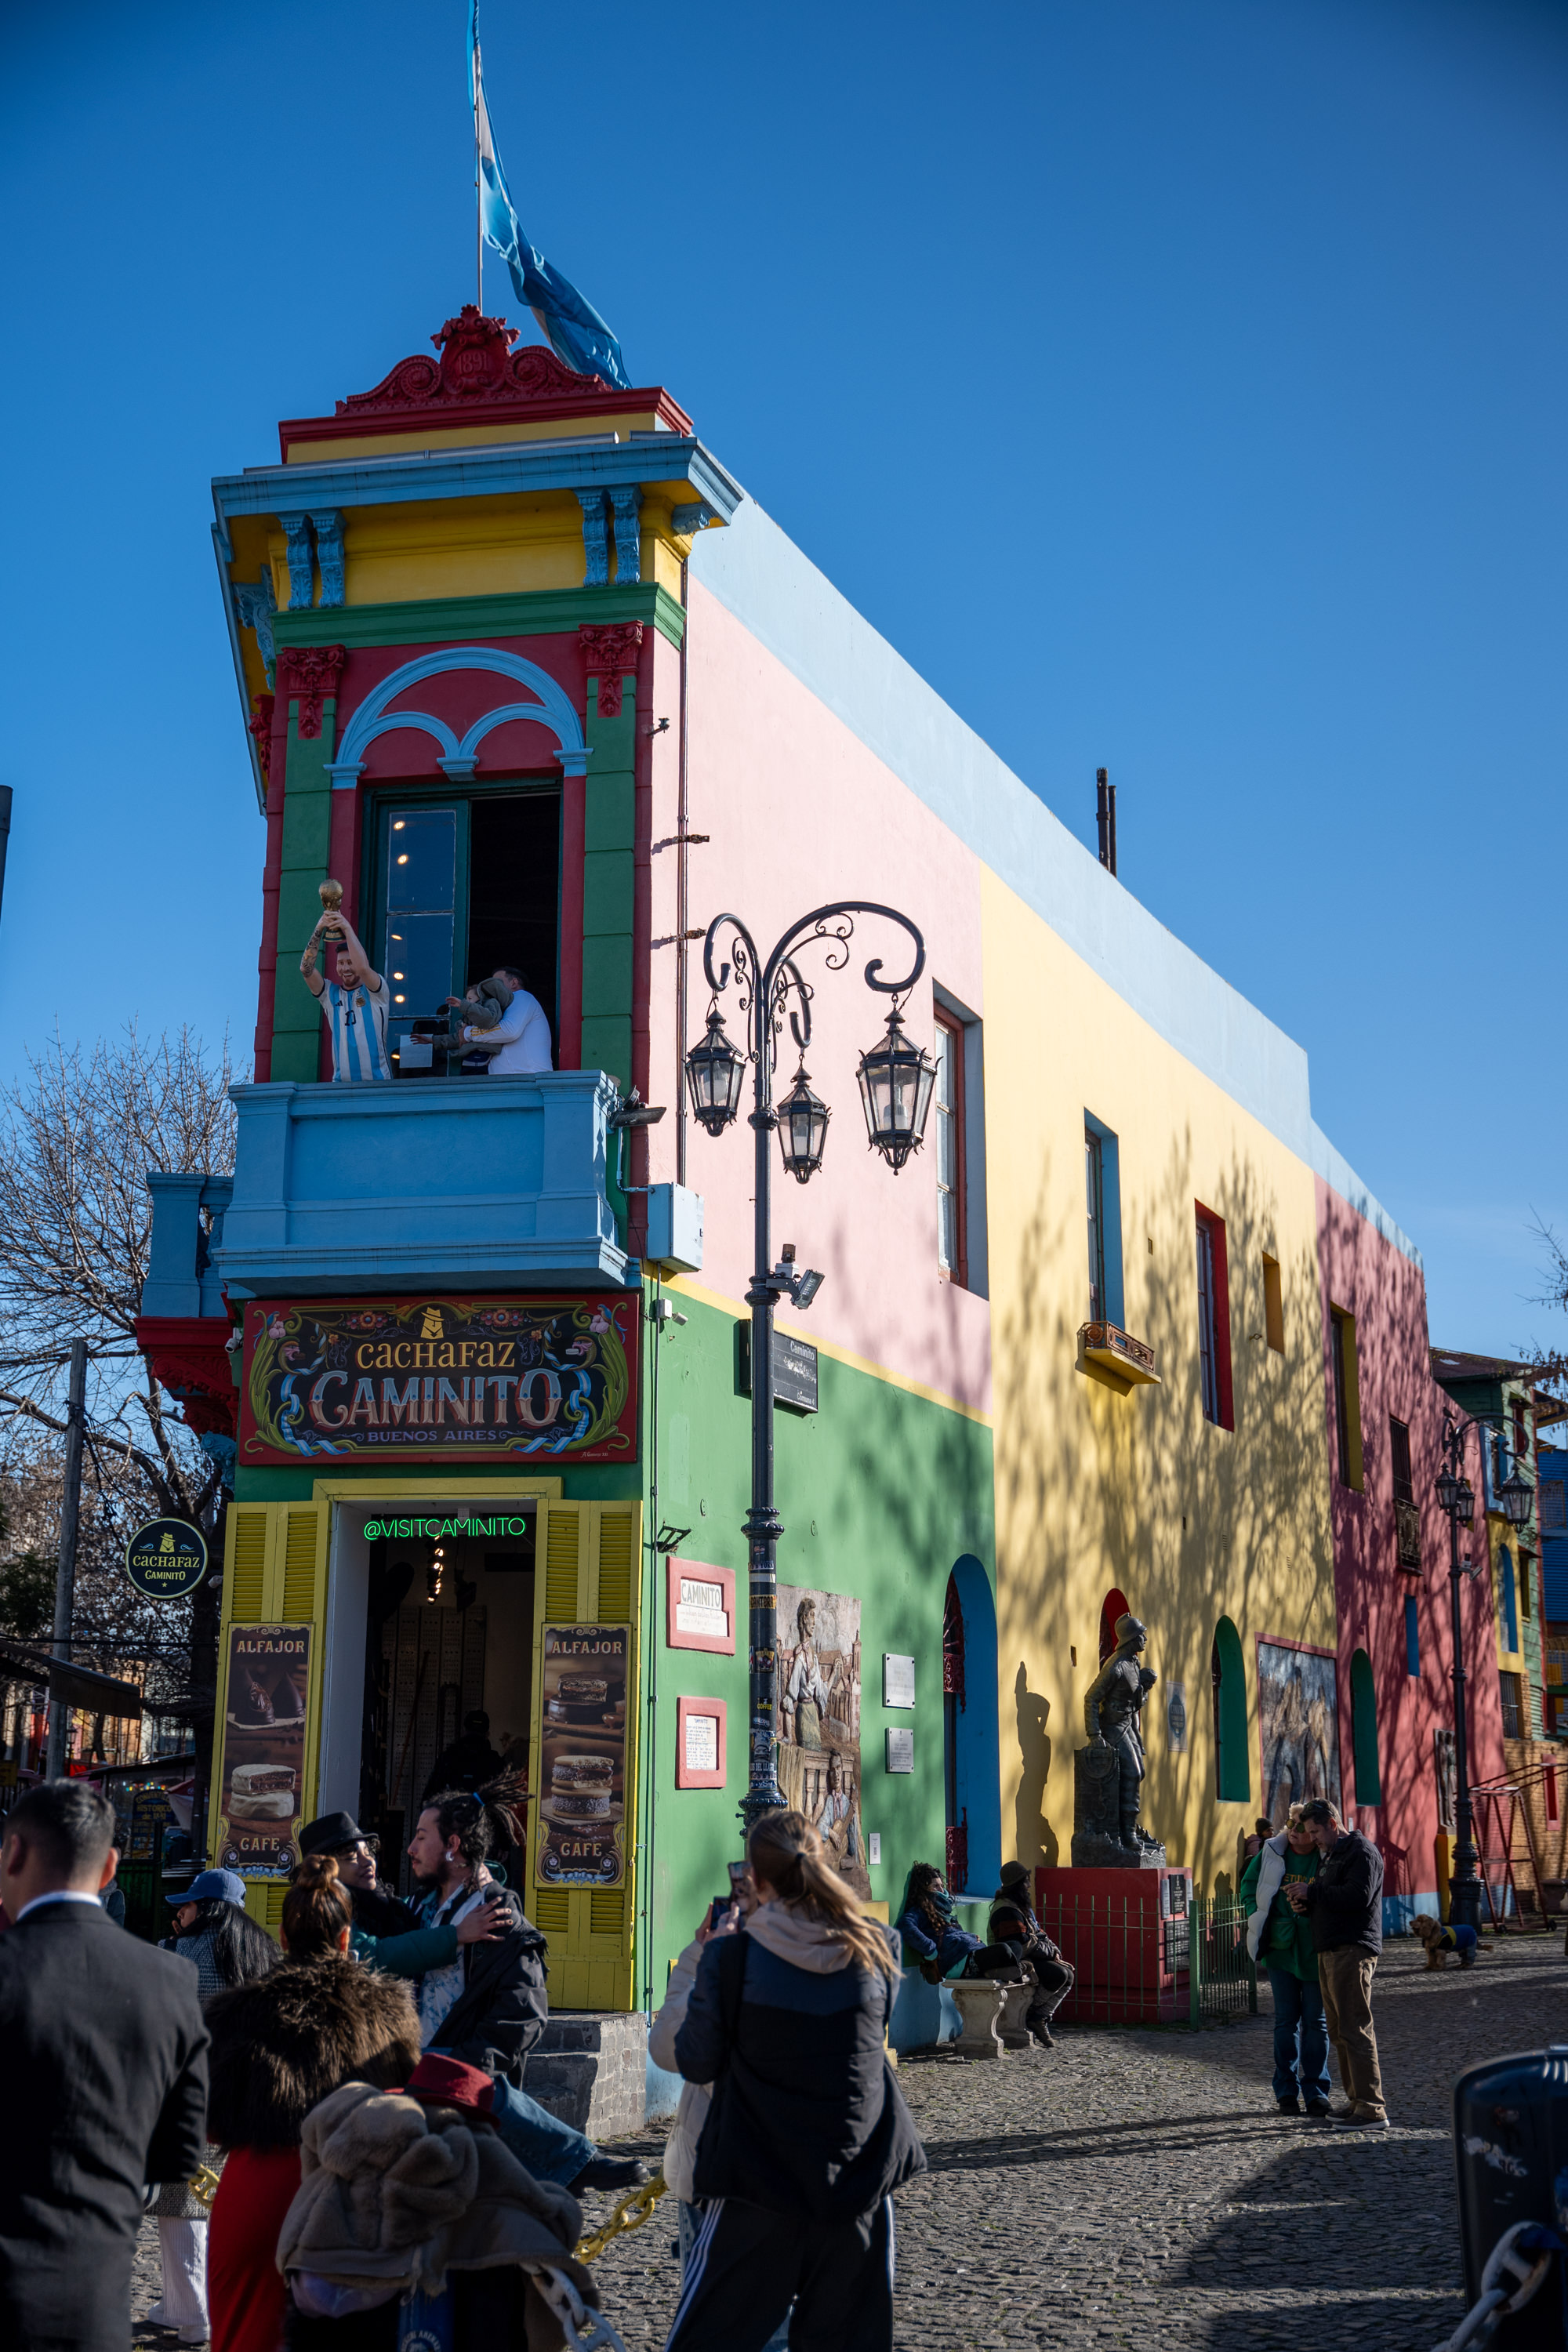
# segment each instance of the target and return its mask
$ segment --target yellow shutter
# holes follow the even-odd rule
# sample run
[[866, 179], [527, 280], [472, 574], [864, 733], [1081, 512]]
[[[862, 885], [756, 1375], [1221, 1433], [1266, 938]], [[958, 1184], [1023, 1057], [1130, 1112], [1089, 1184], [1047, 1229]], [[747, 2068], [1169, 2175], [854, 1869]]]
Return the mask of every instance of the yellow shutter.
[[[642, 1550], [640, 1504], [550, 1501], [540, 1505], [542, 1575], [537, 1582], [530, 1788], [542, 1799], [542, 1628], [545, 1623], [599, 1623], [628, 1626], [625, 1805], [622, 1831], [625, 1876], [613, 1887], [562, 1887], [531, 1875], [530, 1914], [550, 1942], [549, 1987], [555, 2008], [625, 2011], [634, 2007], [635, 1862], [638, 1822], [637, 1729]], [[536, 1863], [542, 1834], [536, 1806], [532, 1853]]]
[[[298, 1624], [311, 1628], [301, 1819], [308, 1820], [314, 1813], [326, 1629], [327, 1572], [331, 1509], [327, 1503], [290, 1503], [231, 1505], [227, 1517], [225, 1576], [220, 1630], [217, 1707], [208, 1828], [209, 1858], [216, 1862], [231, 1627], [237, 1625]], [[284, 1890], [280, 1881], [253, 1880], [247, 1907], [274, 1934]]]

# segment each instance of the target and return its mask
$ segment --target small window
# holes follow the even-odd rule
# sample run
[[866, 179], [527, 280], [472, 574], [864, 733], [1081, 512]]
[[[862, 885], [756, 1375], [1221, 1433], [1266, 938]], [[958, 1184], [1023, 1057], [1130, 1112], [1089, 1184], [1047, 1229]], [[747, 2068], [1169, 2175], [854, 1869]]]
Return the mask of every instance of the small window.
[[1516, 1463], [1522, 1465], [1529, 1462], [1529, 1443], [1526, 1420], [1526, 1407], [1524, 1398], [1517, 1394], [1510, 1401], [1513, 1425], [1513, 1450]]
[[938, 1067], [934, 1093], [938, 1208], [938, 1257], [940, 1268], [961, 1286], [966, 1286], [964, 1218], [963, 1054], [962, 1027], [939, 1010], [936, 1015], [934, 1038]]
[[1363, 1487], [1363, 1473], [1356, 1357], [1353, 1317], [1344, 1310], [1331, 1307], [1331, 1359], [1336, 1465], [1339, 1483], [1357, 1492]]
[[1407, 1674], [1414, 1678], [1420, 1675], [1419, 1633], [1417, 1602], [1414, 1597], [1407, 1597], [1404, 1603], [1406, 1663]]
[[1245, 1667], [1240, 1637], [1232, 1621], [1223, 1617], [1217, 1623], [1211, 1648], [1211, 1672], [1215, 1761], [1216, 1793], [1221, 1801], [1250, 1802], [1251, 1790]]
[[1107, 1319], [1105, 1306], [1104, 1192], [1103, 1148], [1100, 1136], [1087, 1128], [1085, 1134], [1089, 1275], [1089, 1319], [1096, 1321]]
[[1519, 1589], [1521, 1614], [1527, 1622], [1531, 1616], [1532, 1560], [1531, 1556], [1521, 1550], [1518, 1565]]
[[1196, 1254], [1198, 1300], [1200, 1392], [1205, 1419], [1227, 1430], [1234, 1427], [1229, 1337], [1229, 1316], [1225, 1222], [1200, 1205], [1196, 1208]]
[[1504, 1672], [1500, 1675], [1503, 1737], [1517, 1739], [1524, 1736], [1524, 1709], [1522, 1701], [1523, 1677], [1512, 1672]]
[[1390, 1450], [1394, 1491], [1396, 1502], [1414, 1503], [1409, 1426], [1399, 1420], [1390, 1417]]
[[1266, 1254], [1263, 1258], [1265, 1333], [1268, 1349], [1277, 1353], [1284, 1353], [1284, 1325], [1281, 1273], [1277, 1261]]
[[1556, 1767], [1549, 1764], [1543, 1767], [1543, 1790], [1545, 1801], [1546, 1816], [1549, 1823], [1555, 1824], [1559, 1820], [1559, 1801]]
[[1568, 1528], [1568, 1497], [1563, 1479], [1541, 1481], [1538, 1490], [1539, 1522], [1543, 1532], [1562, 1532]]

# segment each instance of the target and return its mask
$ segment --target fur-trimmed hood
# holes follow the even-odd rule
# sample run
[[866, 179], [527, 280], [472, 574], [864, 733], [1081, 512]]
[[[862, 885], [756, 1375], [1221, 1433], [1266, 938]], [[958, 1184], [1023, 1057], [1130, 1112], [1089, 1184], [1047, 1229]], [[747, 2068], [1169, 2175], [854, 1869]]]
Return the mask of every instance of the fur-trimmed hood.
[[346, 2083], [358, 2079], [382, 2090], [403, 2084], [421, 2054], [419, 2027], [408, 1988], [403, 1981], [370, 1973], [350, 1959], [334, 1957], [300, 1963], [287, 1962], [263, 1978], [220, 1994], [206, 2005], [206, 2021], [211, 2037], [207, 2137], [224, 2148], [295, 2146], [310, 2110]]

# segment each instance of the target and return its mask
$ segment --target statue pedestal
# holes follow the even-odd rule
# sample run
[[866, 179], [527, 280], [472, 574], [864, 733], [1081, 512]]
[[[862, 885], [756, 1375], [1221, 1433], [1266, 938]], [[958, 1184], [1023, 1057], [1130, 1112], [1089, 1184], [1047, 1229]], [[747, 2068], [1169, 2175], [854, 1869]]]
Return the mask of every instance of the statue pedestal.
[[963, 2058], [985, 2061], [1000, 2060], [1005, 2053], [997, 2030], [1005, 1987], [993, 1979], [951, 1980], [947, 1986], [957, 2005], [963, 2022], [963, 2032], [947, 2047]]
[[1063, 2023], [1162, 2024], [1187, 2018], [1190, 2011], [1189, 1937], [1193, 1879], [1185, 1867], [1040, 1868], [1035, 1874], [1037, 1912], [1042, 1927], [1075, 1969], [1075, 1984], [1057, 2014]]

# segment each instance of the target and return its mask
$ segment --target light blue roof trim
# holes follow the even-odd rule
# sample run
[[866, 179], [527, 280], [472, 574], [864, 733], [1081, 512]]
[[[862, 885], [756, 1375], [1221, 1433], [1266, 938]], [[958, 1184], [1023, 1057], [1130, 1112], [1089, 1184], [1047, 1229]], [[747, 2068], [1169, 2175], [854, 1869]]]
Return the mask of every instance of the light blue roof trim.
[[1419, 1248], [1391, 1217], [1320, 1128], [1313, 1121], [1311, 1163], [1315, 1172], [1337, 1192], [1354, 1212], [1371, 1223], [1383, 1239], [1400, 1251], [1414, 1265], [1424, 1272], [1424, 1258]]
[[1310, 1160], [1310, 1110], [1306, 1053], [1145, 909], [847, 601], [752, 500], [746, 499], [722, 532], [705, 533], [691, 547], [690, 571], [1076, 952], [1162, 1035], [1304, 1160]]
[[604, 488], [683, 480], [721, 517], [730, 514], [743, 496], [739, 487], [695, 437], [659, 434], [621, 443], [577, 445], [512, 443], [256, 468], [212, 479], [213, 497], [220, 524], [236, 516], [275, 515], [282, 509], [354, 508], [475, 496], [513, 495], [552, 488]]

